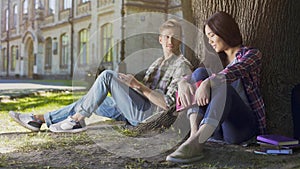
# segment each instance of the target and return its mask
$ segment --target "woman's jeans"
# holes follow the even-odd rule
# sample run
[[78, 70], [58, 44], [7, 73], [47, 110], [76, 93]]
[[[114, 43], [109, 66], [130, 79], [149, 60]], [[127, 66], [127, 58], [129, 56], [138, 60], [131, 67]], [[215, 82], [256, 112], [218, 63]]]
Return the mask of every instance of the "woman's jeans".
[[[130, 88], [119, 80], [117, 73], [110, 70], [106, 70], [101, 73], [96, 80], [93, 85], [90, 89], [87, 94], [77, 101], [67, 106], [55, 111], [47, 113], [44, 116], [47, 126], [65, 120], [68, 116], [72, 116], [77, 112], [86, 117], [90, 117], [94, 113], [98, 115], [118, 120], [127, 120], [130, 124], [135, 126], [142, 121], [148, 117], [152, 115], [155, 106], [145, 97], [141, 95], [131, 88]], [[111, 97], [107, 97], [108, 92], [111, 92]]]
[[[255, 113], [241, 98], [232, 85], [223, 84], [219, 86], [211, 89], [211, 99], [208, 105], [199, 107], [199, 113], [204, 118], [199, 125], [205, 124], [209, 124], [217, 127], [212, 137], [216, 139], [221, 139], [228, 143], [237, 144], [248, 140], [254, 136], [258, 133], [258, 122]], [[192, 80], [196, 82], [197, 81], [206, 79], [208, 76], [208, 71], [204, 68], [198, 68], [193, 72], [192, 76]]]
[[294, 138], [295, 138], [300, 140], [300, 84], [299, 84], [295, 86], [292, 91], [292, 99], [291, 97], [292, 113], [293, 120]]

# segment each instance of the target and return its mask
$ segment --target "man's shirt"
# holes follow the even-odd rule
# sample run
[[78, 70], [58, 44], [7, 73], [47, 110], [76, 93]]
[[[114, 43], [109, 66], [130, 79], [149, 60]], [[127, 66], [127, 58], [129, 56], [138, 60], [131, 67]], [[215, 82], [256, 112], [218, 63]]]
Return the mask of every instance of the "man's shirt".
[[[192, 72], [191, 70], [192, 66], [188, 60], [187, 60], [182, 54], [178, 56], [174, 55], [169, 58], [168, 59], [164, 61], [164, 56], [157, 59], [157, 60], [153, 62], [146, 72], [146, 74], [143, 80], [143, 83], [147, 86], [153, 90], [157, 90], [164, 94], [165, 101], [168, 107], [169, 108], [175, 104], [175, 93], [178, 89], [177, 83], [185, 76], [191, 74]], [[164, 62], [162, 65], [163, 60]]]

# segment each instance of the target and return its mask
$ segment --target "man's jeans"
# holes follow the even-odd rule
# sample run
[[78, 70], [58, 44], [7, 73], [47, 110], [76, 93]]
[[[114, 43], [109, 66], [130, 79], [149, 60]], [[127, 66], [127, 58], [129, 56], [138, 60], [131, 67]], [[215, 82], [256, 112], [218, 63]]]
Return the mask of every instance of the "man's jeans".
[[[118, 120], [127, 120], [130, 124], [135, 126], [139, 123], [153, 114], [155, 107], [147, 98], [141, 95], [131, 88], [130, 88], [119, 80], [117, 73], [110, 70], [106, 70], [100, 74], [87, 94], [77, 101], [67, 106], [55, 111], [47, 113], [44, 116], [47, 126], [62, 121], [68, 117], [73, 115], [77, 112], [86, 117], [90, 117], [94, 112], [98, 115], [107, 117]], [[107, 97], [108, 92], [111, 92], [111, 97]]]

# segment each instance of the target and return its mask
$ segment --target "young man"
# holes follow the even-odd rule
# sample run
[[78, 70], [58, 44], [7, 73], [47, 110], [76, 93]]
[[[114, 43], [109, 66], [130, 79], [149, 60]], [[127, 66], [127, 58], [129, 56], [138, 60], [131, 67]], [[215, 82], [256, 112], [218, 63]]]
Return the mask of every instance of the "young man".
[[[135, 126], [156, 112], [166, 110], [170, 107], [175, 104], [175, 93], [177, 90], [177, 82], [185, 76], [191, 74], [191, 65], [183, 56], [180, 51], [182, 32], [182, 26], [175, 20], [171, 19], [162, 24], [159, 30], [160, 32], [159, 41], [162, 46], [164, 56], [157, 59], [148, 69], [142, 83], [135, 79], [133, 75], [127, 74], [119, 74], [110, 70], [106, 70], [100, 74], [87, 94], [77, 101], [69, 105], [58, 110], [41, 115], [22, 114], [11, 111], [9, 113], [12, 118], [21, 125], [33, 131], [39, 131], [42, 123], [46, 123], [49, 128], [52, 132], [79, 132], [86, 129], [84, 121], [85, 117], [90, 117], [92, 113], [118, 120], [127, 121], [132, 125]], [[111, 92], [111, 97], [107, 97], [108, 92]]]

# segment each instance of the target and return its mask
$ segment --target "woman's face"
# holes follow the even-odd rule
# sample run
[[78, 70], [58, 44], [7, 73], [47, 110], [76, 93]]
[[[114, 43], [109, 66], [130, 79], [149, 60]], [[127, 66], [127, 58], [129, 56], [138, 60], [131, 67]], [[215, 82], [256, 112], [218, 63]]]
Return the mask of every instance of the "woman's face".
[[208, 39], [209, 44], [212, 46], [217, 53], [227, 50], [229, 47], [225, 41], [220, 37], [214, 33], [208, 25], [206, 25], [205, 28], [205, 33]]

